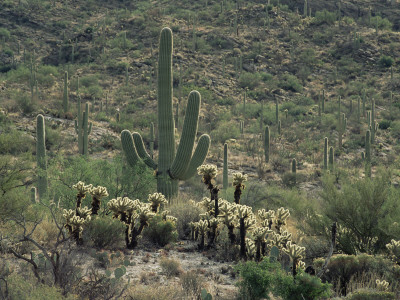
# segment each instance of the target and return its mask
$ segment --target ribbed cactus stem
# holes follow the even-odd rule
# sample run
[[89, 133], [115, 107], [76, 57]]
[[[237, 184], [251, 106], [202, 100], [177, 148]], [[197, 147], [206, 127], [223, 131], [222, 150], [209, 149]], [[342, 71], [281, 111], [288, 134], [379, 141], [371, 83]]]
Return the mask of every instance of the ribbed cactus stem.
[[125, 73], [125, 86], [128, 86], [129, 81], [129, 77], [128, 66], [126, 66]]
[[276, 107], [275, 112], [276, 122], [278, 125], [279, 119], [279, 106], [278, 101], [279, 100], [275, 99], [275, 109]]
[[371, 134], [370, 130], [367, 130], [365, 136], [365, 173], [366, 177], [371, 177]]
[[327, 170], [328, 168], [328, 139], [326, 136], [324, 139], [324, 170]]
[[246, 89], [243, 93], [243, 115], [245, 115], [246, 111], [246, 100], [247, 92]]
[[86, 109], [83, 115], [83, 155], [87, 155], [88, 153], [88, 137], [91, 131], [92, 127], [92, 123], [88, 121], [89, 109], [89, 103], [86, 103]]
[[296, 174], [297, 170], [297, 163], [295, 158], [293, 158], [291, 163], [292, 173], [295, 174]]
[[270, 131], [269, 126], [266, 126], [265, 130], [264, 139], [264, 144], [265, 162], [267, 163], [269, 162], [270, 154]]
[[360, 103], [360, 97], [358, 97], [357, 102], [357, 122], [360, 123], [360, 117], [361, 113], [360, 108], [361, 110]]
[[228, 187], [228, 144], [225, 143], [224, 146], [224, 152], [223, 175], [223, 189], [225, 189], [225, 191]]
[[338, 129], [339, 148], [340, 150], [342, 147], [342, 145], [343, 135], [346, 129], [347, 125], [347, 120], [344, 113], [343, 113], [340, 115]]
[[77, 118], [75, 121], [75, 132], [77, 133], [78, 137], [78, 147], [79, 153], [83, 155], [87, 155], [88, 153], [88, 136], [90, 135], [92, 127], [92, 123], [91, 122], [90, 123], [88, 118], [89, 112], [89, 103], [86, 103], [85, 108], [86, 109], [82, 114], [81, 107], [81, 101], [79, 97], [77, 106], [78, 114]]
[[37, 199], [37, 191], [36, 187], [32, 187], [31, 190], [31, 203], [34, 204], [38, 202]]
[[197, 167], [203, 163], [209, 149], [210, 139], [208, 135], [204, 135], [200, 137], [197, 146], [192, 156], [197, 130], [199, 112], [201, 100], [200, 94], [196, 91], [192, 91], [189, 96], [181, 138], [177, 151], [175, 149], [175, 141], [174, 139], [175, 127], [173, 115], [172, 96], [172, 32], [169, 28], [165, 28], [161, 31], [160, 40], [158, 71], [158, 136], [159, 154], [158, 163], [157, 165], [144, 149], [143, 142], [139, 133], [132, 134], [125, 129], [121, 134], [121, 140], [124, 152], [130, 164], [135, 165], [140, 159], [150, 167], [157, 170], [157, 191], [169, 198], [177, 195], [178, 191], [178, 180], [185, 180], [193, 176], [197, 172]]
[[69, 72], [65, 71], [64, 77], [64, 81], [63, 98], [63, 108], [65, 114], [68, 111], [69, 101], [68, 82], [68, 73]]
[[372, 99], [371, 110], [371, 144], [374, 144], [375, 140], [376, 131], [375, 112], [375, 101], [376, 100]]
[[334, 161], [334, 151], [333, 147], [330, 147], [329, 150], [329, 168], [332, 172], [333, 171]]
[[325, 113], [325, 90], [323, 90], [322, 93], [322, 106], [321, 104], [322, 108], [322, 113]]
[[39, 114], [36, 119], [37, 123], [36, 132], [37, 132], [36, 139], [36, 147], [37, 169], [38, 174], [37, 179], [37, 185], [38, 192], [41, 199], [47, 192], [47, 165], [46, 158], [45, 135], [45, 123], [43, 115]]
[[280, 137], [281, 133], [281, 120], [279, 120], [278, 123], [278, 134]]
[[153, 160], [154, 156], [154, 140], [155, 142], [154, 135], [154, 124], [155, 123], [151, 122], [150, 129], [150, 155]]
[[365, 88], [362, 92], [362, 116], [365, 117], [366, 117], [366, 93]]

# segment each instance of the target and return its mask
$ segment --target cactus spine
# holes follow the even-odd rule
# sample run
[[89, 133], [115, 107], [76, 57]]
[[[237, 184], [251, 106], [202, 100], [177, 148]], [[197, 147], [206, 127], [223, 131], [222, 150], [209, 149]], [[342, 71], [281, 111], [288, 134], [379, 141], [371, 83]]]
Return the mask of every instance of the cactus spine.
[[63, 99], [63, 108], [65, 114], [68, 111], [69, 101], [68, 82], [68, 73], [69, 72], [65, 71], [64, 78], [64, 82]]
[[89, 109], [89, 103], [86, 103], [86, 111], [82, 113], [81, 110], [81, 101], [79, 97], [78, 100], [78, 105], [77, 103], [78, 113], [77, 118], [75, 121], [75, 132], [77, 133], [78, 137], [78, 147], [79, 153], [83, 155], [87, 155], [88, 153], [88, 137], [91, 132], [92, 128], [92, 123], [88, 121]]
[[329, 138], [325, 137], [324, 142], [324, 170], [327, 170], [328, 168], [328, 139]]
[[192, 91], [189, 96], [181, 138], [177, 151], [175, 151], [175, 145], [174, 134], [175, 130], [172, 103], [172, 32], [170, 28], [165, 28], [161, 31], [160, 38], [159, 60], [158, 67], [158, 131], [159, 153], [158, 164], [150, 157], [144, 148], [142, 138], [139, 133], [135, 132], [132, 134], [127, 130], [122, 131], [121, 136], [122, 146], [128, 161], [131, 165], [135, 165], [138, 161], [142, 160], [151, 168], [157, 171], [157, 191], [169, 198], [178, 195], [178, 181], [187, 179], [191, 177], [196, 173], [197, 167], [202, 164], [208, 152], [210, 141], [210, 137], [204, 133], [200, 138], [196, 149], [192, 156], [197, 129], [201, 97], [198, 91]]
[[46, 194], [48, 182], [47, 181], [47, 165], [46, 158], [45, 135], [45, 123], [43, 115], [39, 114], [36, 119], [37, 123], [37, 127], [36, 130], [37, 134], [36, 139], [36, 153], [38, 173], [38, 179], [37, 188], [40, 199]]
[[265, 130], [264, 141], [264, 146], [265, 158], [265, 162], [267, 163], [269, 162], [270, 152], [270, 131], [269, 126], [266, 126]]
[[371, 134], [370, 130], [367, 130], [365, 136], [365, 176], [367, 177], [371, 177]]
[[223, 188], [225, 191], [228, 187], [228, 146], [225, 142], [224, 147], [224, 155], [223, 172]]

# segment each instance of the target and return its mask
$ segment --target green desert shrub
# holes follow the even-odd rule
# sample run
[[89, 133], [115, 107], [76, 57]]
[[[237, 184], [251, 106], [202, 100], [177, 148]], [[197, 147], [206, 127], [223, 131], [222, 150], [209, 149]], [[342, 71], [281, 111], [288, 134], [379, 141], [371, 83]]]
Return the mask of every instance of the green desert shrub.
[[335, 23], [336, 19], [336, 15], [334, 12], [330, 12], [325, 9], [322, 11], [317, 11], [313, 20], [313, 23], [317, 25], [326, 24], [331, 25]]
[[361, 289], [363, 290], [358, 290], [348, 295], [345, 299], [348, 300], [385, 300], [396, 299], [394, 293], [390, 292], [380, 291], [369, 290]]
[[180, 239], [189, 238], [191, 230], [189, 224], [191, 222], [195, 222], [199, 221], [200, 208], [192, 205], [188, 205], [185, 203], [180, 204], [176, 204], [168, 208], [171, 212], [171, 215], [177, 218], [176, 224], [176, 228], [178, 232]]
[[297, 92], [301, 92], [303, 89], [303, 87], [296, 76], [289, 74], [284, 74], [278, 84], [279, 87], [285, 90], [290, 91]]
[[164, 274], [168, 277], [178, 276], [182, 273], [182, 269], [179, 261], [174, 259], [164, 258], [163, 257], [160, 261], [160, 266]]
[[177, 233], [175, 224], [173, 222], [164, 220], [158, 215], [149, 220], [149, 225], [145, 228], [143, 232], [143, 236], [147, 238], [155, 244], [161, 247], [163, 247], [168, 244], [176, 241], [178, 237], [178, 233]]
[[392, 66], [394, 62], [394, 59], [392, 57], [384, 55], [382, 55], [379, 60], [378, 62], [380, 66], [384, 68], [388, 68]]
[[251, 90], [255, 88], [259, 85], [261, 79], [259, 74], [257, 73], [244, 72], [240, 75], [239, 80], [239, 86], [242, 88], [247, 88]]
[[114, 249], [119, 247], [117, 246], [123, 246], [125, 225], [118, 220], [105, 216], [99, 216], [92, 219], [85, 227], [83, 234], [83, 238], [89, 245], [99, 249]]

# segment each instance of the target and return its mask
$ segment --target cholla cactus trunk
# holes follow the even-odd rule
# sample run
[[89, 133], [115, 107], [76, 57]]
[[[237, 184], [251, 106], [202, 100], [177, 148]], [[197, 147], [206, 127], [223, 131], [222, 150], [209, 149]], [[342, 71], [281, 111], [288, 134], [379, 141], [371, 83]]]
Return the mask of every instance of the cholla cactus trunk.
[[236, 236], [234, 232], [235, 226], [231, 224], [227, 226], [228, 230], [228, 234], [231, 245], [234, 245], [236, 242]]
[[228, 187], [228, 146], [225, 142], [224, 147], [224, 156], [223, 173], [223, 188], [225, 191]]
[[128, 249], [133, 249], [137, 247], [138, 243], [138, 238], [139, 236], [142, 232], [145, 226], [147, 226], [147, 224], [145, 223], [141, 223], [138, 229], [137, 229], [131, 225], [132, 227], [129, 234], [129, 242], [127, 246]]
[[265, 158], [265, 162], [267, 163], [269, 162], [270, 154], [270, 131], [269, 126], [266, 126], [265, 130], [264, 141], [264, 146]]
[[69, 101], [68, 82], [68, 73], [69, 72], [65, 71], [64, 78], [64, 83], [63, 100], [63, 108], [65, 114], [68, 111]]
[[234, 197], [234, 201], [236, 204], [240, 204], [240, 200], [242, 192], [242, 187], [241, 185], [237, 185], [235, 186]]
[[327, 170], [328, 168], [328, 139], [329, 138], [325, 137], [324, 142], [324, 170]]
[[47, 192], [48, 181], [47, 180], [47, 165], [46, 158], [45, 135], [45, 123], [43, 115], [39, 114], [36, 119], [37, 123], [37, 127], [36, 130], [37, 134], [36, 139], [36, 151], [37, 165], [38, 173], [37, 180], [38, 178], [37, 186], [39, 197], [42, 198]]
[[246, 233], [245, 223], [244, 223], [245, 218], [241, 218], [239, 219], [240, 229], [239, 227], [240, 233], [240, 256], [242, 259], [246, 259], [246, 245], [245, 241]]

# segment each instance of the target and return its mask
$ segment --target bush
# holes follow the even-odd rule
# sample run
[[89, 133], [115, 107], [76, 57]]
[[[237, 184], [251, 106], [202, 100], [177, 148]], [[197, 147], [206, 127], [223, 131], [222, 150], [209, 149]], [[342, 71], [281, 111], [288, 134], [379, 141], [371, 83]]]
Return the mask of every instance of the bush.
[[392, 57], [384, 55], [382, 55], [379, 60], [379, 62], [378, 62], [380, 66], [384, 68], [388, 68], [392, 66], [394, 61]]
[[105, 217], [98, 216], [90, 221], [85, 228], [83, 232], [83, 236], [84, 240], [92, 246], [99, 249], [114, 249], [118, 247], [124, 240], [124, 235], [125, 225], [118, 220], [109, 217], [103, 216]]
[[303, 89], [303, 87], [299, 82], [297, 77], [293, 75], [289, 74], [285, 74], [279, 82], [278, 85], [279, 87], [289, 91], [297, 92], [301, 92]]
[[7, 41], [10, 37], [10, 32], [5, 28], [0, 28], [0, 41], [4, 41], [2, 40]]
[[258, 263], [252, 261], [240, 265], [235, 269], [239, 271], [241, 279], [237, 284], [239, 287], [239, 299], [250, 299], [254, 300], [263, 298], [270, 299], [270, 292], [275, 296], [280, 296], [285, 300], [297, 300], [301, 294], [301, 299], [311, 300], [324, 298], [331, 296], [330, 288], [330, 284], [322, 283], [320, 279], [314, 276], [301, 272], [296, 275], [295, 280], [283, 270], [279, 262], [270, 262], [269, 258], [265, 257], [263, 261]]
[[258, 86], [260, 82], [260, 75], [257, 73], [243, 72], [240, 76], [238, 82], [239, 80], [239, 86], [242, 88], [247, 88], [251, 90]]
[[191, 231], [189, 225], [187, 225], [191, 222], [195, 222], [199, 221], [200, 208], [197, 207], [192, 205], [182, 204], [173, 205], [173, 206], [168, 208], [171, 212], [171, 216], [172, 215], [177, 218], [176, 224], [176, 228], [178, 232], [179, 236], [179, 239], [184, 239], [189, 237]]
[[381, 120], [379, 123], [379, 129], [384, 130], [388, 129], [391, 125], [391, 121], [389, 120]]
[[394, 293], [389, 292], [365, 290], [359, 290], [355, 292], [350, 294], [346, 297], [346, 300], [386, 300], [395, 299], [395, 297]]
[[160, 266], [161, 266], [163, 272], [167, 277], [178, 276], [182, 273], [182, 269], [179, 261], [173, 259], [163, 258], [162, 258], [160, 262]]
[[157, 215], [150, 220], [148, 227], [146, 227], [143, 233], [143, 236], [146, 237], [154, 243], [161, 247], [165, 246], [169, 243], [174, 242], [177, 240], [178, 235], [175, 224], [170, 221], [166, 221], [162, 219], [162, 217]]
[[336, 15], [334, 12], [330, 12], [325, 9], [322, 11], [317, 11], [313, 20], [313, 23], [317, 25], [326, 24], [331, 25], [335, 23], [336, 19]]

